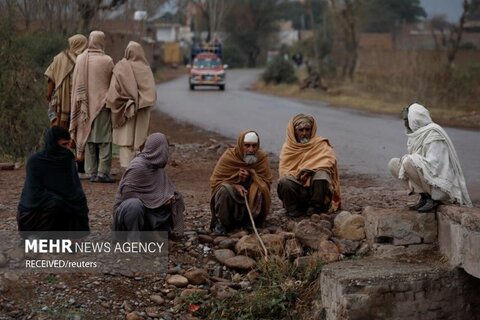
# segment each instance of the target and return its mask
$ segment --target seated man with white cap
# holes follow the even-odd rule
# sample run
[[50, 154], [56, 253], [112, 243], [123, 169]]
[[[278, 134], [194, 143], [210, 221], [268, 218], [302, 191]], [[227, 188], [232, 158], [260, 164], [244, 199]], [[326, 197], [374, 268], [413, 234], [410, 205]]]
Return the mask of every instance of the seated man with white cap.
[[259, 136], [255, 131], [248, 130], [241, 133], [237, 141], [237, 145], [226, 150], [217, 163], [210, 179], [211, 193], [210, 205], [212, 214], [211, 229], [217, 234], [224, 234], [229, 230], [250, 225], [249, 208], [256, 224], [262, 224], [269, 211], [271, 202], [270, 193], [270, 187], [272, 180], [272, 176], [268, 160], [267, 154], [261, 150]]

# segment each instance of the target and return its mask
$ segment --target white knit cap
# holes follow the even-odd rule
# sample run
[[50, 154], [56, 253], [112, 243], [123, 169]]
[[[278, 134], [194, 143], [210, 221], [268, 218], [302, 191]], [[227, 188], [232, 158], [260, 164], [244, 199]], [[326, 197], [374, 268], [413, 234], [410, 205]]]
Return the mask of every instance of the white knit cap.
[[245, 134], [244, 139], [244, 143], [258, 143], [258, 139], [259, 141], [257, 134], [254, 132], [249, 132]]

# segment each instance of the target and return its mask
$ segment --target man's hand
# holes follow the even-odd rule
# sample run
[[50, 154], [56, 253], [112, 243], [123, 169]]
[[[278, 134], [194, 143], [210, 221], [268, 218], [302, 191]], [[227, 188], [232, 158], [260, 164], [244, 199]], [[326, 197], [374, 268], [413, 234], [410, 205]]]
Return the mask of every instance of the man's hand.
[[242, 185], [236, 184], [234, 186], [235, 189], [242, 197], [248, 193], [248, 192]]
[[243, 169], [240, 169], [239, 172], [239, 178], [240, 182], [244, 182], [247, 181], [250, 175], [250, 174], [247, 170]]
[[307, 170], [300, 172], [299, 180], [304, 187], [309, 185], [309, 181], [312, 175], [313, 175], [312, 172], [313, 171]]

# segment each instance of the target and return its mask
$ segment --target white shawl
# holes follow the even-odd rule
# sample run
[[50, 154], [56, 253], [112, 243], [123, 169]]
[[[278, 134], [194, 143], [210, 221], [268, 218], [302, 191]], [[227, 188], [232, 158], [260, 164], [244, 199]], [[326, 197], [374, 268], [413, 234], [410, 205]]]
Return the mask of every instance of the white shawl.
[[[452, 142], [445, 131], [438, 125], [432, 122], [430, 115], [427, 109], [419, 104], [412, 104], [408, 109], [408, 117], [409, 127], [414, 132], [407, 134], [408, 139], [407, 144], [408, 152], [416, 167], [422, 170], [423, 175], [427, 182], [431, 185], [438, 188], [448, 194], [452, 200], [456, 200], [460, 205], [472, 207], [472, 203], [468, 194], [464, 177], [457, 154], [455, 150]], [[402, 165], [399, 174], [399, 179], [405, 179], [405, 171]]]

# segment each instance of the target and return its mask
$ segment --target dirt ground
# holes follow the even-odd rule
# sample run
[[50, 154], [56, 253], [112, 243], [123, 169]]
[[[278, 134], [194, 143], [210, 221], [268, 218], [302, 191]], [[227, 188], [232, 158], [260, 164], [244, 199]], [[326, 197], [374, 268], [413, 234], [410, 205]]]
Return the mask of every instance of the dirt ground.
[[[176, 288], [166, 284], [163, 277], [157, 274], [142, 274], [135, 276], [100, 274], [51, 274], [40, 273], [24, 275], [19, 279], [7, 279], [0, 277], [0, 319], [125, 319], [127, 314], [136, 311], [146, 317], [164, 319], [192, 319], [188, 309], [179, 306], [176, 297], [180, 292]], [[159, 112], [154, 112], [150, 132], [163, 132], [169, 136], [172, 147], [167, 172], [179, 191], [183, 194], [186, 205], [186, 233], [207, 234], [210, 219], [209, 200], [210, 191], [208, 181], [217, 160], [227, 146], [236, 142], [210, 132], [203, 131], [184, 123], [180, 123]], [[406, 193], [393, 183], [375, 180], [367, 176], [352, 175], [340, 169], [343, 209], [353, 212], [358, 212], [367, 205], [385, 208], [403, 206], [408, 201]], [[204, 268], [211, 274], [218, 270], [211, 252], [206, 252], [193, 238], [169, 243], [169, 273], [175, 273], [175, 270], [186, 270], [192, 267]], [[82, 181], [88, 200], [91, 230], [106, 230], [110, 228], [114, 197], [118, 184], [101, 184]], [[0, 171], [0, 230], [16, 230], [16, 210], [24, 181], [25, 173], [23, 168], [11, 171]], [[276, 183], [272, 187], [273, 202], [271, 215], [267, 219], [265, 228], [275, 229], [285, 225], [288, 220], [282, 211], [281, 204], [276, 195]], [[271, 155], [271, 165], [277, 181], [278, 159]], [[119, 179], [119, 162], [115, 158], [112, 172]], [[229, 279], [234, 274], [222, 267], [220, 276]], [[161, 303], [155, 303], [149, 298], [153, 295], [159, 295], [165, 300]]]

